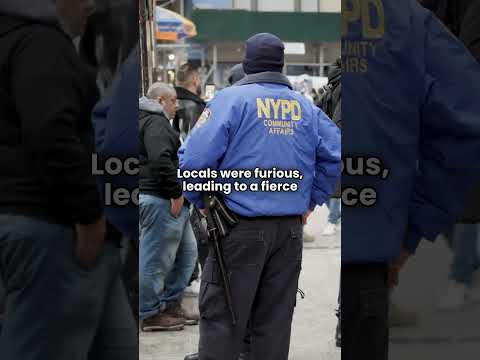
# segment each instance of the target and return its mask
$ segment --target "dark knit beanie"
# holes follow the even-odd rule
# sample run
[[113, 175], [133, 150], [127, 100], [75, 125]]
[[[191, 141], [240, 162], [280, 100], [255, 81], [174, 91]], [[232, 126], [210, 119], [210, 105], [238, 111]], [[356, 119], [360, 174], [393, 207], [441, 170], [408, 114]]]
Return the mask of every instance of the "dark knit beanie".
[[243, 63], [243, 68], [246, 74], [251, 74], [269, 71], [278, 72], [282, 72], [284, 64], [284, 44], [279, 38], [272, 34], [266, 33], [261, 33], [255, 35], [246, 41], [246, 51]]

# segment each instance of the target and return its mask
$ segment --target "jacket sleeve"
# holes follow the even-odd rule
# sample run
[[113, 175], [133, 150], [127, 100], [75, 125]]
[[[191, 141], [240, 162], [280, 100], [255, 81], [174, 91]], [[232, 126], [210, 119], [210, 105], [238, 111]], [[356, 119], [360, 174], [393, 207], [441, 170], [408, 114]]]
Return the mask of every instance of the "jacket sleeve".
[[330, 196], [334, 193], [341, 175], [341, 139], [340, 130], [320, 109], [315, 108], [315, 117], [318, 123], [318, 141], [316, 151], [315, 171], [312, 192], [312, 197], [309, 208], [313, 210], [316, 205], [321, 205], [327, 201]]
[[[102, 208], [91, 166], [91, 155], [86, 145], [81, 142], [78, 127], [81, 120], [89, 124], [90, 118], [81, 119], [92, 109], [84, 109], [87, 105], [81, 85], [82, 80], [76, 72], [71, 57], [76, 55], [72, 45], [62, 35], [53, 30], [41, 28], [24, 38], [22, 45], [18, 46], [12, 73], [12, 93], [21, 123], [21, 131], [23, 144], [32, 157], [35, 172], [49, 193], [54, 195], [65, 206], [70, 218], [76, 223], [89, 224], [99, 218], [102, 212]], [[39, 54], [43, 54], [39, 61]]]
[[418, 169], [409, 208], [409, 225], [404, 246], [410, 253], [414, 253], [422, 237], [432, 241], [461, 213], [468, 189], [475, 180], [475, 169], [480, 169], [480, 103], [477, 98], [480, 93], [480, 66], [468, 51], [435, 17], [431, 16], [426, 23], [425, 56], [426, 74], [425, 101], [423, 107], [420, 134]]
[[153, 121], [149, 121], [145, 124], [144, 135], [144, 143], [150, 163], [150, 166], [153, 176], [157, 178], [159, 186], [164, 194], [170, 198], [179, 198], [182, 194], [182, 188], [177, 176], [177, 168], [172, 159], [175, 157], [178, 149], [178, 143], [174, 132], [167, 128], [165, 119], [153, 119]]
[[[207, 106], [197, 123], [190, 136], [179, 150], [179, 158], [180, 168], [182, 171], [189, 170], [197, 170], [209, 168], [216, 171], [226, 150], [229, 142], [229, 136], [231, 121], [235, 114], [233, 101], [220, 92]], [[187, 199], [201, 209], [205, 208], [201, 192], [184, 192]], [[199, 183], [207, 181], [209, 179], [189, 179], [188, 182], [193, 183]]]

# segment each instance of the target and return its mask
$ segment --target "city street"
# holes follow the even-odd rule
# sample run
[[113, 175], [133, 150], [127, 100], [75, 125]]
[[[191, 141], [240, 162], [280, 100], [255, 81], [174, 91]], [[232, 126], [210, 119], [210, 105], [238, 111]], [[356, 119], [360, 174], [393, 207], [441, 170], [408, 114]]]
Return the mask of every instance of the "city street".
[[[336, 324], [335, 311], [338, 293], [340, 264], [340, 233], [330, 237], [324, 237], [320, 235], [324, 225], [326, 224], [327, 212], [326, 208], [322, 207], [313, 213], [306, 228], [307, 232], [315, 236], [315, 242], [305, 244], [301, 278], [299, 286], [306, 294], [305, 299], [298, 298], [292, 329], [292, 337], [290, 351], [290, 360], [340, 360], [340, 350], [335, 347], [334, 336]], [[183, 360], [185, 354], [196, 352], [198, 341], [198, 326], [193, 327], [186, 327], [182, 332], [172, 332], [140, 333], [140, 360]], [[186, 305], [192, 307], [198, 306], [196, 301], [187, 299]]]

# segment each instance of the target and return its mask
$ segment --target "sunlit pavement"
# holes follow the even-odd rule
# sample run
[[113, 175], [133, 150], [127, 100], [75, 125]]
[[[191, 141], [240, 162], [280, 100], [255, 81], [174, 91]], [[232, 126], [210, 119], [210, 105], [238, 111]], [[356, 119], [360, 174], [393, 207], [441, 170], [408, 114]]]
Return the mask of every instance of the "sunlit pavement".
[[[290, 360], [340, 360], [340, 350], [335, 347], [334, 336], [336, 324], [335, 310], [337, 303], [340, 267], [340, 233], [330, 237], [324, 237], [320, 235], [322, 230], [326, 223], [327, 209], [323, 207], [313, 213], [305, 230], [316, 237], [315, 241], [311, 243], [306, 243], [303, 259], [302, 270], [299, 287], [304, 291], [307, 296], [303, 299], [298, 298], [292, 329], [292, 335], [290, 351]], [[196, 352], [198, 343], [198, 327], [187, 327], [181, 332], [141, 333], [140, 340], [140, 360], [183, 360], [185, 354]], [[190, 300], [186, 305], [193, 308], [198, 307], [197, 303]]]

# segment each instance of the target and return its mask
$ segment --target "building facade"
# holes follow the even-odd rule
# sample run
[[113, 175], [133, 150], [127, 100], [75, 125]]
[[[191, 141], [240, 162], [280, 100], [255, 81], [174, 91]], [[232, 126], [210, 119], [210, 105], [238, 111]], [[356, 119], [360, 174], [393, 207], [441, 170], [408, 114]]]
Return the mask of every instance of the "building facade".
[[245, 40], [256, 33], [269, 32], [276, 34], [286, 43], [286, 62], [285, 73], [289, 76], [306, 75], [315, 78], [325, 77], [329, 67], [341, 54], [340, 36], [341, 16], [341, 0], [177, 0], [169, 3], [172, 9], [190, 19], [196, 24], [198, 36], [189, 40], [185, 47], [180, 46], [185, 50], [182, 55], [176, 56], [177, 61], [189, 61], [196, 62], [201, 66], [206, 84], [213, 84], [218, 88], [224, 87], [229, 68], [242, 61]]

